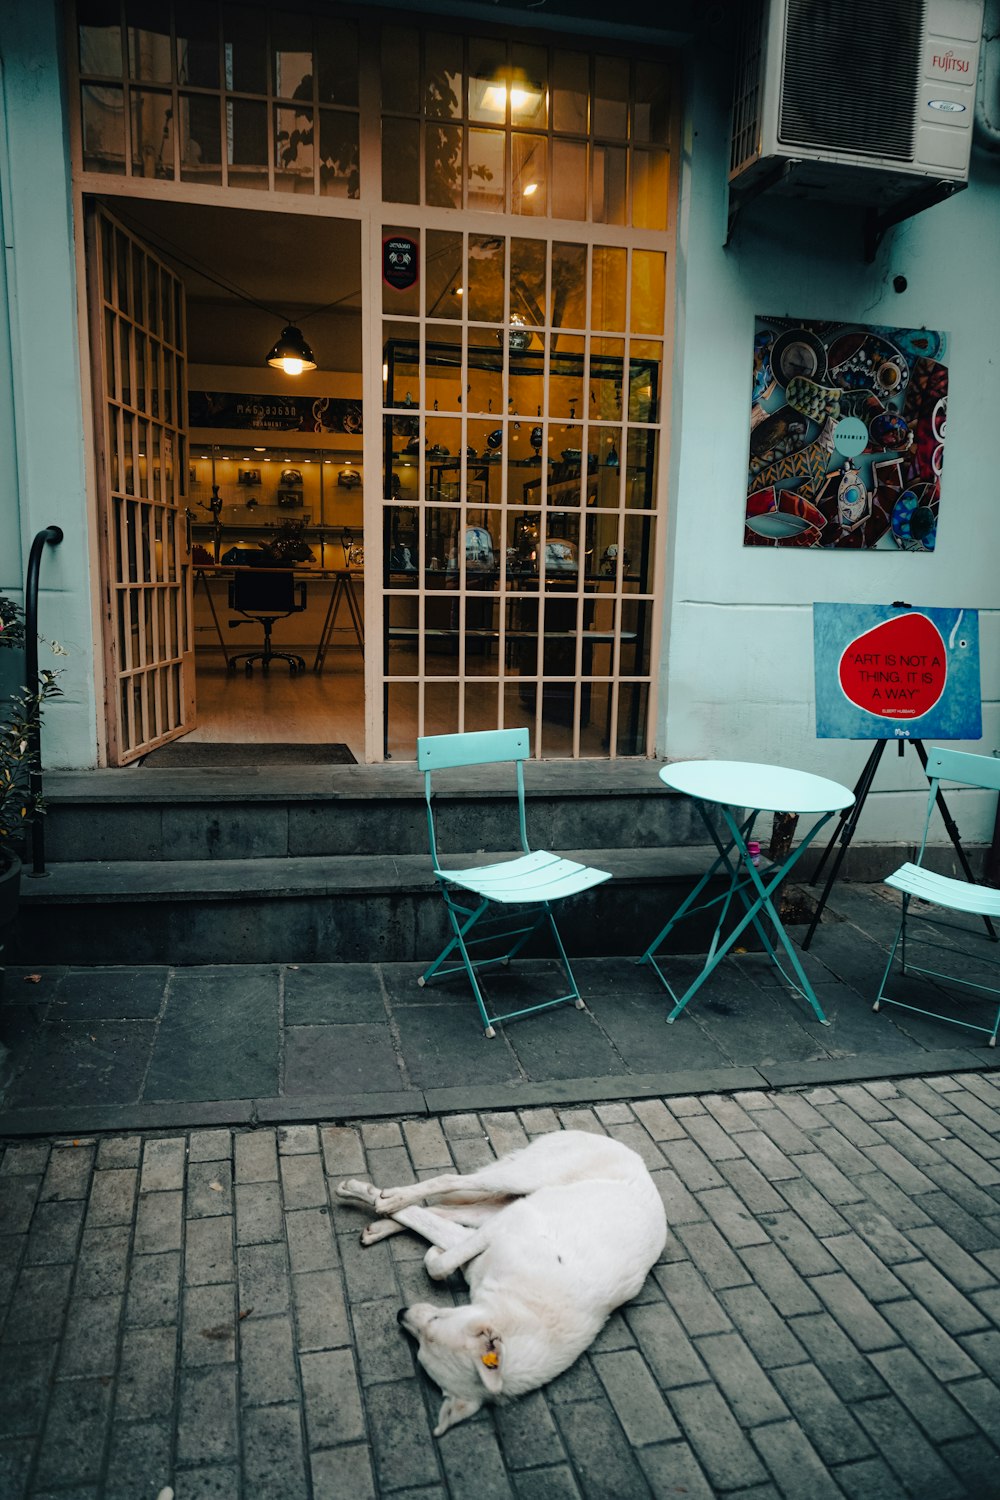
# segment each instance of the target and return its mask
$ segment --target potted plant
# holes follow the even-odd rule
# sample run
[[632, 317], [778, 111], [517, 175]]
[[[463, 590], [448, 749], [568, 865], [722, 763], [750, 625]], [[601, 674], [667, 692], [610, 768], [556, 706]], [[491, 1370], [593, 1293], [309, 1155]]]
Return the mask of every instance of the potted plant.
[[[36, 734], [46, 703], [61, 694], [56, 670], [41, 669], [37, 692], [23, 686], [12, 692], [0, 706], [0, 954], [17, 911], [20, 887], [21, 863], [26, 831], [32, 819], [44, 812], [43, 799], [31, 780]], [[25, 636], [23, 611], [12, 601], [0, 596], [0, 649], [23, 651]], [[64, 649], [55, 642], [47, 642], [54, 655], [66, 655]]]

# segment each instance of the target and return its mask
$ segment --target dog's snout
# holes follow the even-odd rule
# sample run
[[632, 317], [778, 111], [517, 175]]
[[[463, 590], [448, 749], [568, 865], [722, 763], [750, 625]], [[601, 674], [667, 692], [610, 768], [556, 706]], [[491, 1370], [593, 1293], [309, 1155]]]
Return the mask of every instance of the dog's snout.
[[407, 1309], [405, 1307], [401, 1307], [397, 1312], [397, 1323], [401, 1325], [404, 1323]]

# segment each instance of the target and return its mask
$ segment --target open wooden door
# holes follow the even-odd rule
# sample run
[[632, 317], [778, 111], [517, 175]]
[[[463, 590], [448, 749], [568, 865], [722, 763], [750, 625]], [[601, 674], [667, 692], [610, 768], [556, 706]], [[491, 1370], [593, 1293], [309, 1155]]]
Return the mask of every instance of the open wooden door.
[[122, 766], [194, 727], [195, 694], [189, 530], [184, 502], [187, 487], [185, 317], [184, 287], [180, 279], [135, 236], [99, 206], [89, 208], [87, 224], [87, 260], [95, 413], [109, 762]]

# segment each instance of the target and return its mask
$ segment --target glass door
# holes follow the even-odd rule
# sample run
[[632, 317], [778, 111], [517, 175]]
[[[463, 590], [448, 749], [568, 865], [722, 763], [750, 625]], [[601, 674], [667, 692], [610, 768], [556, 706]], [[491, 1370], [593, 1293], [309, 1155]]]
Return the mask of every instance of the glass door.
[[88, 272], [97, 444], [98, 498], [102, 552], [102, 589], [105, 621], [104, 639], [109, 763], [121, 766], [194, 727], [194, 662], [192, 645], [190, 551], [184, 503], [187, 486], [185, 328], [184, 288], [179, 278], [140, 241], [104, 210], [91, 206], [87, 222]]
[[394, 226], [384, 229], [384, 245], [411, 243], [424, 272], [411, 289], [383, 286], [383, 553], [386, 746], [395, 755], [418, 734], [530, 724], [536, 755], [591, 757], [645, 754], [649, 721], [656, 562], [660, 531], [658, 484], [666, 275], [665, 252], [536, 236]]

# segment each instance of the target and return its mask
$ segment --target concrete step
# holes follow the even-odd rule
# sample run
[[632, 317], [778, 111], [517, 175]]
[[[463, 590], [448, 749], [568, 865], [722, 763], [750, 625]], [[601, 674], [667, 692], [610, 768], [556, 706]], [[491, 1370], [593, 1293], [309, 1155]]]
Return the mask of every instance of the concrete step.
[[[52, 863], [259, 860], [337, 855], [427, 854], [427, 828], [423, 778], [413, 762], [372, 766], [297, 767], [239, 771], [129, 769], [46, 773], [45, 857]], [[529, 831], [533, 845], [552, 848], [666, 847], [704, 842], [706, 832], [689, 800], [667, 791], [657, 777], [658, 763], [646, 761], [614, 762], [529, 762], [525, 771]], [[435, 784], [441, 848], [512, 850], [517, 838], [513, 775], [508, 768], [484, 767], [453, 773]]]
[[[446, 914], [426, 853], [241, 859], [81, 861], [51, 863], [45, 878], [24, 878], [13, 961], [30, 964], [170, 964], [429, 961], [447, 939]], [[612, 873], [615, 879], [562, 905], [559, 922], [569, 952], [581, 956], [638, 955], [711, 863], [715, 850], [690, 844], [680, 848], [593, 848], [558, 851]], [[674, 944], [675, 951], [697, 951], [706, 945], [713, 921], [693, 917]], [[448, 857], [456, 867], [481, 862], [482, 852]]]

